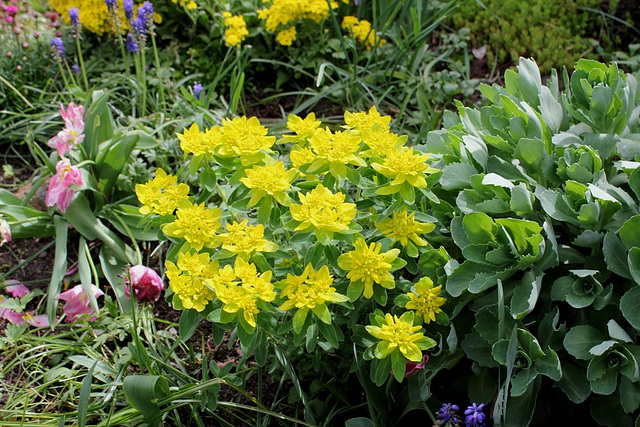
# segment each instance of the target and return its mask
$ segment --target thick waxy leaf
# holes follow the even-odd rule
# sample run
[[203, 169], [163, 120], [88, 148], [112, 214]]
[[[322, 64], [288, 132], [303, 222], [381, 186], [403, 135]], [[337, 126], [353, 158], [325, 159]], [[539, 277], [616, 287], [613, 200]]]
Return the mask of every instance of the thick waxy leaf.
[[606, 336], [592, 326], [584, 325], [580, 325], [572, 328], [566, 335], [564, 341], [564, 347], [569, 353], [578, 359], [585, 360], [591, 360], [594, 356], [590, 351], [593, 347], [601, 343], [606, 340]]

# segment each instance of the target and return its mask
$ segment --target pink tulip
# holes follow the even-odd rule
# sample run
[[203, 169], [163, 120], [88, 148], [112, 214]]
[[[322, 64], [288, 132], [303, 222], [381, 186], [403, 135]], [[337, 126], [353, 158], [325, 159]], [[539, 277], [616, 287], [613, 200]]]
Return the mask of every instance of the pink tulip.
[[[141, 265], [137, 265], [129, 268], [129, 275], [131, 279], [131, 282], [137, 298], [139, 300], [157, 301], [164, 287], [162, 280], [158, 274], [151, 268]], [[125, 293], [128, 298], [130, 298], [129, 278], [125, 276]]]
[[68, 150], [72, 149], [83, 141], [85, 124], [83, 118], [84, 110], [83, 106], [70, 103], [66, 111], [60, 102], [61, 115], [65, 123], [65, 128], [49, 140], [48, 145], [53, 148], [56, 148], [60, 157], [64, 157], [64, 155]]
[[64, 213], [70, 204], [74, 194], [74, 190], [70, 188], [72, 185], [79, 186], [83, 185], [83, 181], [81, 172], [77, 167], [71, 166], [68, 159], [64, 158], [56, 163], [56, 169], [57, 173], [51, 178], [45, 200], [45, 204], [50, 207], [56, 205]]
[[26, 295], [32, 292], [24, 285], [15, 280], [5, 280], [5, 286], [6, 284], [5, 290], [15, 298], [21, 298]]
[[40, 315], [34, 315], [35, 311], [30, 311], [32, 312], [22, 314], [22, 319], [28, 323], [32, 326], [37, 327], [47, 327], [51, 325], [46, 314]]
[[11, 230], [9, 225], [6, 220], [2, 219], [2, 215], [0, 213], [0, 246], [4, 245], [3, 244], [11, 241]]
[[19, 312], [14, 312], [14, 311], [10, 309], [5, 309], [7, 310], [3, 313], [2, 317], [6, 319], [11, 323], [17, 325], [22, 325], [25, 321], [24, 317], [23, 319], [23, 314]]
[[[83, 286], [80, 284], [62, 293], [56, 298], [65, 301], [65, 305], [63, 308], [63, 312], [69, 317], [69, 321], [74, 321], [86, 315], [92, 315], [88, 320], [92, 321], [96, 320], [96, 316], [93, 316], [94, 311], [90, 304], [88, 296], [85, 292]], [[96, 298], [105, 294], [96, 286], [91, 283], [91, 290]]]
[[408, 376], [416, 373], [424, 368], [429, 358], [427, 354], [423, 355], [422, 362], [418, 363], [407, 361], [406, 363], [405, 378]]

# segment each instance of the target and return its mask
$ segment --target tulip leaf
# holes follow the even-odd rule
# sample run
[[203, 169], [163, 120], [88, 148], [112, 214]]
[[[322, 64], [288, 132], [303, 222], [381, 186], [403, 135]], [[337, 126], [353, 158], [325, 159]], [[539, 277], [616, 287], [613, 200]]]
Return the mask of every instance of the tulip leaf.
[[169, 387], [166, 378], [162, 376], [152, 375], [130, 375], [125, 378], [123, 382], [123, 388], [127, 401], [136, 409], [141, 412], [145, 420], [150, 426], [155, 427], [159, 425], [162, 421], [162, 412], [157, 404], [158, 399], [165, 397], [169, 394]]

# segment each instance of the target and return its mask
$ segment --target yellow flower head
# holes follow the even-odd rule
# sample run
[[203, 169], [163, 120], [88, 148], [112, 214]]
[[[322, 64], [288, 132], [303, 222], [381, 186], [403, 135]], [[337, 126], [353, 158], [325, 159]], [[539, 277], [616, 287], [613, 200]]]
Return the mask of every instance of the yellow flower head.
[[336, 292], [336, 290], [332, 285], [333, 279], [327, 266], [322, 266], [317, 272], [310, 263], [308, 264], [301, 276], [294, 276], [289, 273], [284, 281], [284, 287], [280, 296], [288, 298], [279, 308], [286, 311], [295, 308], [315, 309], [319, 306], [324, 305], [328, 302], [334, 303], [348, 301], [347, 297]]
[[[272, 274], [270, 270], [259, 275], [254, 264], [248, 263], [241, 258], [237, 258], [232, 272], [230, 266], [226, 266], [219, 275], [209, 282], [214, 289], [218, 298], [223, 304], [222, 310], [228, 313], [242, 312], [243, 318], [250, 326], [255, 327], [256, 323], [255, 316], [259, 313], [258, 300], [269, 302], [274, 300], [276, 295], [273, 284], [270, 282]], [[240, 281], [233, 280], [237, 277]]]
[[362, 131], [362, 135], [363, 141], [369, 149], [362, 152], [362, 157], [385, 157], [389, 152], [397, 149], [406, 143], [407, 137], [405, 136], [400, 137], [400, 136], [387, 130], [381, 130], [378, 128], [374, 129], [366, 129]]
[[292, 150], [289, 155], [292, 166], [298, 169], [303, 165], [312, 163], [316, 159], [316, 155], [311, 149], [307, 148], [297, 148]]
[[139, 210], [144, 216], [152, 212], [161, 215], [169, 215], [174, 212], [180, 200], [187, 198], [189, 191], [189, 185], [182, 183], [177, 185], [177, 177], [168, 174], [162, 169], [157, 169], [155, 178], [143, 185], [138, 183], [135, 187], [135, 191], [139, 200], [142, 205]]
[[210, 256], [205, 253], [201, 254], [188, 252], [181, 252], [178, 256], [177, 265], [170, 261], [166, 261], [165, 265], [167, 269], [166, 274], [169, 279], [169, 284], [174, 293], [178, 296], [184, 308], [189, 309], [193, 308], [201, 312], [215, 296], [214, 292], [206, 285], [206, 281], [215, 275], [218, 269], [218, 263], [214, 260], [210, 260]]
[[277, 31], [279, 27], [289, 25], [305, 19], [309, 19], [318, 23], [327, 18], [329, 14], [329, 6], [333, 8], [337, 7], [337, 3], [332, 0], [330, 6], [326, 0], [272, 0], [269, 8], [258, 11], [258, 15], [259, 19], [265, 20], [265, 26], [268, 32], [273, 32]]
[[280, 31], [276, 36], [276, 40], [280, 45], [285, 46], [291, 46], [296, 39], [297, 32], [295, 26], [291, 26], [290, 28]]
[[340, 131], [333, 133], [327, 128], [325, 129], [317, 129], [310, 140], [310, 145], [318, 158], [326, 160], [331, 165], [337, 165], [354, 164], [360, 166], [366, 166], [366, 163], [358, 155], [362, 139], [359, 134], [348, 131], [344, 132]]
[[211, 149], [208, 143], [208, 139], [205, 137], [205, 133], [201, 132], [197, 124], [193, 123], [189, 129], [184, 131], [182, 134], [178, 133], [176, 134], [180, 142], [180, 147], [184, 153], [191, 153], [196, 156], [211, 152]]
[[243, 165], [252, 165], [264, 159], [264, 153], [272, 153], [271, 149], [276, 139], [274, 136], [267, 136], [268, 129], [263, 127], [256, 117], [246, 118], [246, 116], [242, 116], [224, 120], [220, 137], [220, 143], [217, 147], [217, 153], [222, 156], [239, 156]]
[[242, 15], [233, 15], [229, 12], [223, 12], [225, 31], [225, 45], [231, 47], [239, 47], [241, 43], [249, 33], [246, 27], [246, 23]]
[[392, 249], [384, 253], [380, 253], [381, 249], [381, 243], [371, 243], [368, 247], [363, 237], [359, 237], [354, 244], [354, 250], [342, 255], [338, 256], [338, 266], [344, 270], [348, 271], [347, 278], [354, 282], [361, 282], [364, 286], [364, 293], [365, 298], [371, 298], [373, 295], [373, 284], [376, 283], [387, 289], [391, 289], [395, 287], [395, 282], [393, 276], [390, 272], [393, 262], [400, 253], [400, 249]]
[[275, 252], [279, 246], [272, 242], [267, 241], [264, 237], [264, 228], [262, 224], [255, 226], [249, 225], [247, 219], [239, 223], [235, 222], [227, 225], [227, 232], [218, 235], [222, 242], [222, 248], [231, 252], [243, 258], [248, 259], [253, 252]]
[[415, 213], [408, 214], [408, 209], [405, 205], [400, 211], [395, 211], [389, 219], [389, 216], [375, 225], [386, 237], [390, 237], [403, 246], [407, 246], [409, 240], [418, 246], [426, 246], [427, 242], [418, 236], [418, 234], [425, 234], [429, 233], [435, 229], [434, 223], [422, 223], [415, 220]]
[[365, 327], [372, 336], [381, 340], [377, 345], [376, 350], [376, 357], [382, 359], [391, 354], [394, 350], [398, 349], [405, 358], [413, 362], [420, 362], [422, 359], [422, 352], [420, 347], [416, 342], [423, 340], [424, 336], [423, 332], [417, 333], [417, 331], [421, 330], [421, 326], [413, 326], [412, 316], [407, 316], [408, 313], [403, 314], [399, 319], [398, 316], [387, 313], [384, 319], [386, 323], [379, 326], [369, 325]]
[[410, 300], [406, 304], [405, 308], [411, 310], [415, 310], [417, 316], [422, 317], [425, 323], [429, 323], [436, 320], [434, 316], [442, 311], [440, 307], [446, 302], [446, 298], [439, 296], [441, 292], [441, 286], [434, 287], [431, 278], [425, 277], [415, 284], [415, 291], [407, 294]]
[[376, 107], [372, 106], [368, 112], [358, 112], [354, 113], [348, 112], [344, 112], [344, 120], [345, 124], [344, 128], [349, 129], [356, 129], [361, 131], [372, 130], [376, 130], [385, 132], [389, 131], [389, 125], [391, 120], [391, 116], [381, 116]]
[[290, 197], [284, 192], [291, 187], [291, 182], [297, 173], [295, 169], [286, 170], [283, 162], [279, 161], [275, 163], [262, 166], [255, 165], [250, 169], [245, 170], [246, 177], [241, 178], [240, 181], [247, 187], [251, 189], [252, 197], [247, 206], [251, 207], [257, 204], [266, 194], [272, 196], [280, 203], [286, 206], [290, 204]]
[[431, 174], [432, 170], [426, 162], [430, 154], [423, 154], [415, 153], [413, 148], [402, 148], [394, 150], [388, 152], [383, 164], [373, 163], [372, 166], [376, 171], [389, 178], [394, 179], [390, 183], [390, 187], [396, 191], [399, 191], [402, 185], [406, 182], [412, 186], [418, 188], [426, 188], [427, 184], [425, 177], [426, 172]]
[[183, 238], [196, 250], [201, 250], [203, 246], [211, 248], [217, 246], [219, 242], [216, 232], [221, 226], [220, 219], [222, 213], [220, 209], [206, 209], [203, 202], [199, 205], [195, 204], [191, 204], [188, 200], [184, 199], [178, 203], [177, 218], [174, 222], [168, 224], [164, 227], [163, 231], [167, 236]]
[[371, 50], [377, 43], [379, 47], [387, 41], [379, 38], [371, 27], [371, 23], [365, 20], [359, 20], [353, 16], [348, 16], [343, 19], [342, 28], [347, 30], [358, 42], [364, 45], [367, 50]]
[[298, 193], [301, 203], [300, 205], [294, 204], [290, 205], [290, 211], [294, 220], [302, 222], [294, 231], [311, 231], [311, 229], [320, 230], [331, 232], [340, 232], [348, 229], [348, 225], [355, 216], [357, 212], [355, 203], [344, 203], [345, 195], [339, 192], [335, 194], [321, 184], [318, 184], [315, 189], [306, 194]]
[[296, 115], [289, 115], [287, 123], [287, 128], [295, 133], [295, 135], [283, 135], [283, 141], [286, 142], [296, 143], [303, 142], [312, 137], [316, 130], [321, 125], [321, 121], [317, 120], [314, 113], [309, 113], [304, 120]]

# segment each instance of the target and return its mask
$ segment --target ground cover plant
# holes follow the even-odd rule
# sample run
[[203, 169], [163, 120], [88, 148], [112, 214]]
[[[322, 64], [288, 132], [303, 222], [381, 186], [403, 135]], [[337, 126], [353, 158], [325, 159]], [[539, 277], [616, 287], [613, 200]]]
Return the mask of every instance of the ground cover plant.
[[[538, 425], [569, 417], [577, 423], [632, 427], [640, 422], [639, 283], [639, 96], [634, 51], [601, 53], [621, 64], [584, 59], [567, 63], [522, 58], [496, 82], [490, 79], [486, 54], [472, 47], [477, 33], [445, 27], [455, 13], [466, 14], [476, 5], [458, 1], [268, 1], [76, 2], [55, 0], [48, 6], [11, 1], [2, 4], [2, 36], [13, 53], [2, 57], [2, 121], [3, 173], [0, 180], [0, 425], [318, 425], [383, 426], [411, 422], [433, 425]], [[30, 60], [35, 69], [19, 73]]]

